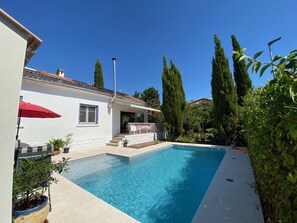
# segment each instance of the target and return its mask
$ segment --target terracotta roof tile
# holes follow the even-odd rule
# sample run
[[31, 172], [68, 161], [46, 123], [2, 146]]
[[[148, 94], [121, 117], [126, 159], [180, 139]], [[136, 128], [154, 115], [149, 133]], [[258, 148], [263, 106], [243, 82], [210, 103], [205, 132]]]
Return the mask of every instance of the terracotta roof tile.
[[[112, 97], [114, 94], [113, 90], [108, 89], [100, 87], [97, 87], [93, 85], [83, 82], [68, 78], [59, 76], [57, 74], [53, 74], [45, 71], [32, 69], [24, 68], [24, 72], [23, 76], [26, 78], [30, 79], [34, 79], [42, 81], [49, 83], [58, 83], [66, 87], [78, 87], [82, 88], [86, 90], [91, 90], [96, 91], [99, 93], [110, 95]], [[124, 93], [118, 92], [117, 93], [117, 97], [126, 100], [132, 101], [138, 103], [145, 103], [143, 100], [136, 98]]]

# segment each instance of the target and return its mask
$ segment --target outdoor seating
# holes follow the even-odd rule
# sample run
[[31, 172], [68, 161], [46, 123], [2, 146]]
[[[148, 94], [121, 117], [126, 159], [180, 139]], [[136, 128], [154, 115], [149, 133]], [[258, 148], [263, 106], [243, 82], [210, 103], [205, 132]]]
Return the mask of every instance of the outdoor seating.
[[129, 125], [129, 134], [135, 134], [137, 131], [137, 127], [134, 125]]
[[148, 133], [149, 132], [150, 126], [148, 125], [142, 125], [141, 128], [141, 133], [145, 133], [143, 132]]
[[127, 123], [127, 127], [126, 127], [129, 134], [135, 134], [148, 133], [152, 133], [162, 130], [160, 131], [164, 131], [164, 128], [162, 124], [158, 123]]

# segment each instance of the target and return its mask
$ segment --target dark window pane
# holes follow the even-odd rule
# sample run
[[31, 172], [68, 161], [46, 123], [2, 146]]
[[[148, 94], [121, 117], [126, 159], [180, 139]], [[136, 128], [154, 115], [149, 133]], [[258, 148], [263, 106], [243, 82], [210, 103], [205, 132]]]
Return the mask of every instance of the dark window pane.
[[81, 123], [85, 123], [86, 121], [86, 106], [80, 106], [80, 110], [79, 121]]
[[89, 107], [88, 116], [88, 122], [90, 122], [95, 123], [96, 121], [96, 108], [94, 107]]

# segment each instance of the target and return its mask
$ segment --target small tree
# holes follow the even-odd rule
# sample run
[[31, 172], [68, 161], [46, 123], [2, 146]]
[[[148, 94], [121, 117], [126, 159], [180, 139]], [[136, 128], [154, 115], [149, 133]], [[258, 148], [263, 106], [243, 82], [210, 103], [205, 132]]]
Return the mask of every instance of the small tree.
[[[154, 87], [150, 87], [150, 88], [145, 89], [141, 95], [141, 99], [142, 99], [152, 108], [160, 110], [161, 109], [160, 104], [160, 102], [158, 90], [157, 91]], [[150, 122], [155, 122], [159, 123], [163, 121], [163, 117], [162, 113], [156, 112], [151, 112], [153, 113], [149, 113], [148, 120]]]
[[97, 87], [104, 87], [104, 83], [103, 74], [102, 67], [100, 62], [97, 58], [95, 65], [94, 78], [94, 85]]
[[141, 99], [141, 93], [137, 91], [136, 90], [132, 96], [136, 98]]
[[46, 157], [40, 157], [42, 158], [28, 159], [21, 159], [19, 165], [18, 169], [14, 170], [13, 181], [13, 210], [26, 210], [35, 207], [39, 204], [40, 196], [42, 196], [48, 187], [49, 184], [56, 183], [57, 179], [53, 175], [54, 171], [60, 173], [64, 170], [67, 171], [67, 163], [69, 159], [61, 158], [63, 159], [57, 162], [46, 159]]
[[193, 132], [193, 133], [197, 133], [201, 131], [201, 121], [202, 121], [198, 114], [199, 114], [199, 109], [197, 106], [188, 104], [186, 107], [185, 112], [184, 129], [186, 133]]
[[191, 131], [196, 133], [201, 132], [204, 134], [206, 128], [211, 128], [212, 126], [212, 119], [211, 121], [212, 115], [213, 105], [212, 101], [202, 101], [198, 103], [200, 104], [188, 104], [186, 107], [185, 112], [185, 116], [184, 127], [185, 131]]
[[231, 73], [229, 69], [228, 59], [227, 59], [223, 49], [220, 41], [216, 35], [214, 35], [215, 49], [215, 55], [212, 61], [212, 78], [211, 82], [212, 90], [212, 94], [214, 106], [214, 124], [219, 134], [224, 137], [226, 145], [229, 144], [231, 139], [235, 132], [237, 125], [237, 97], [233, 82]]

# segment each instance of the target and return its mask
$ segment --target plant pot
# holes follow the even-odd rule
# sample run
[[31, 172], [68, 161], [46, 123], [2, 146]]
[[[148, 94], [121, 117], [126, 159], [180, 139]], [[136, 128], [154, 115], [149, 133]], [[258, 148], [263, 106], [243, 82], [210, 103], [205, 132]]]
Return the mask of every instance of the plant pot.
[[53, 156], [56, 155], [60, 154], [60, 150], [53, 150], [52, 153]]
[[48, 197], [44, 196], [42, 197], [45, 197], [45, 201], [41, 204], [31, 209], [23, 210], [15, 210], [13, 211], [14, 217], [13, 223], [44, 223], [49, 212], [49, 210]]
[[123, 146], [126, 147], [127, 147], [128, 143], [124, 143]]
[[71, 148], [67, 147], [63, 149], [63, 153], [69, 153], [69, 149]]

